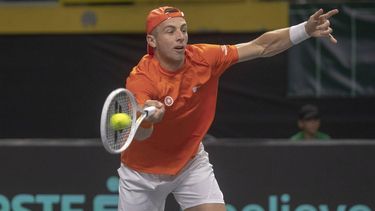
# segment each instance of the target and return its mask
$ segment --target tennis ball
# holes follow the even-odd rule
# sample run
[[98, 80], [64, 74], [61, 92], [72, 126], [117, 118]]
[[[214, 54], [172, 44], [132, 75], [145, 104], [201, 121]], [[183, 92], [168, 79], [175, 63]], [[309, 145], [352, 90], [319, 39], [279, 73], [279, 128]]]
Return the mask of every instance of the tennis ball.
[[110, 120], [110, 124], [113, 130], [122, 130], [130, 126], [132, 122], [131, 118], [128, 114], [124, 113], [117, 113], [112, 115]]

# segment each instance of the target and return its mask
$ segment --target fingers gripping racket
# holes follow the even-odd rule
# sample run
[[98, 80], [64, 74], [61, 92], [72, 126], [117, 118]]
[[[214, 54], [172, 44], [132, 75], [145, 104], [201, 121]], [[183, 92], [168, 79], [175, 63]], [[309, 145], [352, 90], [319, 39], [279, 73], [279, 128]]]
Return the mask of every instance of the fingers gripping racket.
[[[156, 107], [153, 106], [147, 107], [144, 109], [139, 108], [134, 96], [129, 90], [123, 88], [119, 88], [111, 92], [107, 98], [102, 109], [100, 129], [102, 142], [106, 150], [111, 153], [120, 153], [128, 148], [131, 143], [138, 128], [142, 122], [147, 116], [152, 115], [156, 111]], [[131, 121], [130, 125], [120, 130], [115, 130], [111, 125], [111, 117], [115, 114], [119, 113], [123, 113], [129, 116]], [[137, 119], [137, 113], [141, 114]]]

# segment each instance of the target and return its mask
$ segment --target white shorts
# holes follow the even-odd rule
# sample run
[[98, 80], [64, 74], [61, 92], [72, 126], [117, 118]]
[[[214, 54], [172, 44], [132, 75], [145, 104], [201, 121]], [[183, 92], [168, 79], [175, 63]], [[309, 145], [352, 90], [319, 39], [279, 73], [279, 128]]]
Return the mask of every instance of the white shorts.
[[119, 199], [118, 210], [123, 211], [163, 211], [165, 206], [165, 202], [168, 195], [172, 193], [183, 210], [192, 207], [203, 204], [212, 203], [224, 203], [223, 195], [214, 176], [212, 165], [209, 163], [208, 154], [204, 149], [202, 143], [197, 154], [184, 168], [178, 175], [172, 176], [168, 175], [150, 174], [138, 172], [123, 165], [118, 169], [119, 177], [120, 175], [119, 190]]

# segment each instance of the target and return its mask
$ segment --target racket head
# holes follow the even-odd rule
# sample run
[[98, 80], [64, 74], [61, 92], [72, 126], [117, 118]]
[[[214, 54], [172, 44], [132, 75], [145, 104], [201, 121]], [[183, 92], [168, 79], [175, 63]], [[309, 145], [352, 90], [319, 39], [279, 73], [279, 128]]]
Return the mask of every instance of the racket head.
[[[111, 92], [108, 96], [105, 102], [102, 110], [101, 119], [100, 129], [101, 135], [101, 139], [106, 150], [113, 154], [121, 153], [123, 151], [129, 146], [132, 141], [137, 129], [136, 125], [138, 106], [136, 102], [135, 98], [132, 93], [128, 90], [123, 88], [119, 88]], [[128, 127], [117, 131], [112, 128], [110, 122], [112, 115], [117, 113], [124, 113], [130, 116], [131, 120], [131, 125]]]

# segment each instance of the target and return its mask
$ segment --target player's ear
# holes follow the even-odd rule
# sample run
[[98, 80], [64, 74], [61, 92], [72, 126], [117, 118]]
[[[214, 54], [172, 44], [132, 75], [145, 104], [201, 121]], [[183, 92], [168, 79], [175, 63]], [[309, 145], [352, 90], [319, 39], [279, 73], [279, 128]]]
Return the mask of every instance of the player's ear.
[[148, 44], [148, 45], [154, 48], [156, 47], [156, 43], [154, 35], [149, 34], [146, 36], [146, 40]]

